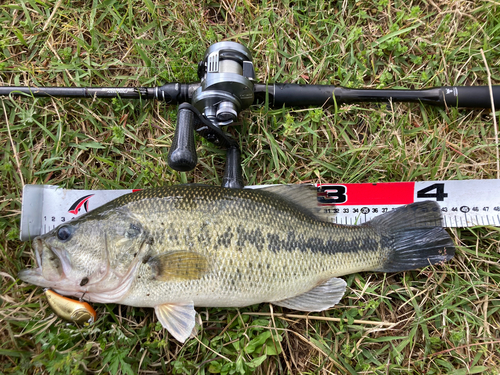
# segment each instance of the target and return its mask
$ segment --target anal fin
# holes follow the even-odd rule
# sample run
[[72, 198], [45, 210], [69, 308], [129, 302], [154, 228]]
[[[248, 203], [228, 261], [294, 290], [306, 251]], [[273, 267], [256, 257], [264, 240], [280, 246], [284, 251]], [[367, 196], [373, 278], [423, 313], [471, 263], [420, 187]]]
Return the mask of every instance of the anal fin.
[[332, 307], [340, 301], [344, 294], [346, 289], [346, 283], [343, 279], [337, 278], [333, 278], [304, 293], [294, 297], [278, 301], [272, 301], [273, 304], [295, 310], [304, 311], [322, 311]]
[[155, 306], [155, 312], [158, 319], [164, 328], [176, 339], [180, 342], [183, 343], [191, 336], [193, 332], [196, 333], [195, 324], [195, 320], [196, 312], [193, 303], [183, 305], [175, 304], [164, 304]]

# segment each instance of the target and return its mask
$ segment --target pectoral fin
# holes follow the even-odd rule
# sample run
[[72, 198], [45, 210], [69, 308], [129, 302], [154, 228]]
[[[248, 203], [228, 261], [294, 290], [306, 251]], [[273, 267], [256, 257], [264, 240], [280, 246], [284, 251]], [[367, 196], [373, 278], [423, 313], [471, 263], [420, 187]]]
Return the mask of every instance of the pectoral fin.
[[184, 279], [182, 280], [199, 279], [208, 271], [208, 262], [206, 257], [195, 252], [187, 251], [173, 251], [166, 253], [160, 254], [149, 259], [147, 262], [151, 268], [155, 279], [161, 281], [166, 281], [174, 279]]
[[346, 289], [346, 283], [343, 279], [337, 278], [330, 278], [326, 283], [321, 284], [305, 293], [286, 299], [272, 302], [273, 304], [295, 310], [304, 311], [323, 311], [333, 306], [338, 303], [344, 294]]
[[196, 332], [195, 327], [195, 320], [196, 312], [192, 303], [184, 305], [170, 304], [166, 304], [155, 306], [155, 312], [158, 319], [164, 328], [176, 339], [180, 342], [183, 343], [190, 337], [193, 332]]

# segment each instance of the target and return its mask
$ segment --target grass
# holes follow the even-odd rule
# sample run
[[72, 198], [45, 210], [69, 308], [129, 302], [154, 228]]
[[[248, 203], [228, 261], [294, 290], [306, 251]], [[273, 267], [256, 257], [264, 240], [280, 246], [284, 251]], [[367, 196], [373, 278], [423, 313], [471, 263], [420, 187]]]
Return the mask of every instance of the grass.
[[[39, 289], [16, 280], [17, 271], [34, 262], [30, 244], [18, 241], [22, 184], [52, 184], [70, 188], [114, 189], [167, 185], [190, 182], [220, 185], [223, 171], [223, 152], [198, 141], [199, 164], [193, 173], [177, 173], [165, 164], [175, 123], [176, 109], [157, 102], [39, 98], [4, 98], [0, 110], [0, 190], [0, 277], [0, 373], [96, 373], [149, 374], [153, 373], [434, 374], [497, 374], [500, 367], [499, 230], [492, 227], [457, 229], [450, 231], [458, 246], [456, 258], [444, 266], [396, 274], [356, 274], [347, 276], [348, 291], [337, 308], [311, 315], [336, 319], [324, 320], [274, 315], [283, 309], [263, 304], [242, 309], [198, 308], [204, 326], [198, 337], [181, 346], [162, 329], [151, 310], [117, 305], [95, 305], [100, 319], [89, 328], [77, 328], [54, 317]], [[485, 85], [487, 75], [480, 49], [484, 52], [494, 83], [500, 84], [500, 4], [496, 1], [312, 1], [162, 2], [154, 0], [61, 1], [7, 0], [0, 5], [0, 81], [5, 85], [78, 86], [153, 86], [168, 82], [196, 82], [196, 64], [210, 44], [223, 40], [239, 41], [252, 49], [258, 81], [345, 85], [349, 87], [423, 88], [442, 85]], [[229, 129], [242, 145], [243, 172], [247, 184], [318, 182], [368, 182], [498, 178], [492, 115], [486, 111], [429, 108], [417, 104], [365, 105], [325, 108], [267, 110], [265, 106], [246, 110], [241, 115], [241, 126]], [[383, 321], [393, 326], [373, 326], [358, 321]]]

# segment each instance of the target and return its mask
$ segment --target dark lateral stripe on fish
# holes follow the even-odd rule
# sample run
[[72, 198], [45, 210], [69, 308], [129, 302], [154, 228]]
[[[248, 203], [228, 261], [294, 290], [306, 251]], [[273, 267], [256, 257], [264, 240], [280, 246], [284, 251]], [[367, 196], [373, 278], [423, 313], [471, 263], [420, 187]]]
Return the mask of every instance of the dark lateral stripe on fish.
[[[252, 230], [240, 226], [235, 230], [229, 226], [222, 235], [217, 238], [217, 245], [229, 248], [232, 244], [233, 238], [237, 238], [235, 245], [240, 248], [244, 248], [248, 245], [253, 245], [260, 253], [264, 248], [264, 246], [267, 241], [267, 250], [277, 253], [281, 251], [293, 252], [298, 250], [303, 252], [308, 251], [315, 253], [331, 254], [336, 253], [347, 253], [357, 251], [357, 249], [366, 248], [376, 249], [380, 245], [385, 246], [374, 238], [360, 237], [355, 237], [351, 240], [344, 239], [340, 240], [317, 237], [310, 237], [306, 238], [303, 234], [296, 235], [293, 231], [289, 231], [284, 238], [276, 233], [268, 233], [265, 237], [259, 228]], [[322, 235], [327, 236], [332, 233], [327, 232]]]
[[[243, 207], [249, 203], [260, 207], [269, 206], [276, 208], [276, 222], [285, 221], [288, 215], [299, 215], [316, 226], [317, 236], [305, 238], [302, 234], [297, 235], [293, 232], [288, 232], [285, 238], [275, 233], [263, 233], [258, 229], [250, 229], [240, 226], [236, 228], [228, 227], [221, 236], [216, 239], [216, 245], [228, 248], [237, 236], [236, 246], [243, 248], [247, 243], [254, 246], [261, 252], [267, 242], [267, 249], [275, 253], [281, 251], [293, 251], [297, 250], [328, 254], [335, 252], [346, 253], [356, 251], [361, 248], [368, 248], [375, 249], [380, 246], [384, 247], [390, 244], [379, 242], [385, 237], [379, 238], [355, 237], [350, 241], [344, 239], [340, 240], [332, 239], [339, 234], [334, 232], [336, 225], [315, 220], [309, 213], [280, 196], [267, 191], [251, 190], [225, 189], [209, 186], [177, 186], [146, 189], [120, 197], [113, 202], [114, 207], [136, 202], [148, 205], [150, 199], [164, 199], [177, 202], [176, 208], [194, 209], [193, 200], [198, 199], [216, 200], [218, 198], [229, 198], [230, 202], [235, 198], [242, 198], [238, 204]], [[395, 210], [379, 217], [380, 219], [366, 223], [365, 227], [377, 222], [383, 233], [386, 230], [390, 231], [392, 225], [395, 229], [401, 226], [420, 225], [427, 226], [440, 224], [440, 213], [436, 211], [434, 206], [419, 204], [406, 209]], [[190, 228], [186, 228], [182, 236], [185, 241], [190, 241]], [[421, 222], [422, 217], [429, 219], [426, 225]], [[177, 238], [178, 233], [170, 232], [170, 236]]]
[[[296, 234], [292, 231], [285, 233], [268, 232], [264, 233], [257, 228], [251, 229], [241, 226], [235, 228], [229, 227], [215, 239], [215, 247], [229, 248], [234, 245], [241, 250], [251, 244], [260, 252], [265, 248], [274, 253], [283, 251], [292, 252], [297, 250], [323, 254], [346, 253], [357, 252], [361, 249], [370, 251], [393, 248], [392, 257], [398, 258], [390, 269], [396, 271], [440, 262], [452, 258], [436, 254], [441, 250], [434, 245], [428, 245], [436, 239], [420, 237], [438, 234], [442, 237], [449, 238], [441, 227], [441, 214], [436, 202], [422, 202], [402, 207], [380, 216], [369, 222], [357, 227], [371, 227], [375, 230], [373, 236], [357, 235], [347, 238], [340, 233], [345, 227], [319, 220], [306, 209], [292, 202], [287, 201], [286, 197], [267, 191], [236, 189], [226, 189], [210, 186], [176, 186], [147, 189], [120, 197], [101, 208], [102, 212], [116, 207], [139, 204], [142, 210], [162, 204], [173, 204], [177, 210], [196, 210], [197, 205], [194, 201], [209, 203], [221, 202], [225, 205], [239, 207], [239, 214], [251, 216], [254, 211], [272, 213], [276, 223], [285, 223], [291, 215], [300, 220], [305, 225], [312, 225], [314, 229], [311, 235]], [[169, 237], [191, 242], [192, 236], [189, 226], [181, 233], [168, 232]], [[416, 255], [404, 265], [407, 255], [393, 253], [407, 248], [418, 249], [428, 249]], [[405, 244], [394, 243], [395, 234], [407, 231], [403, 236]], [[438, 231], [411, 232], [416, 228], [438, 228]], [[448, 255], [452, 253], [453, 245], [451, 238], [442, 248], [449, 248]], [[198, 238], [200, 243], [208, 242], [209, 238]], [[428, 244], [420, 246], [423, 242]]]
[[240, 247], [244, 247], [247, 243], [252, 245], [256, 247], [260, 253], [263, 249], [264, 241], [264, 237], [260, 229], [248, 230], [240, 225], [237, 229], [238, 237], [236, 245]]
[[[273, 252], [276, 253], [283, 250], [290, 252], [298, 250], [303, 251], [310, 251], [314, 253], [332, 254], [337, 253], [349, 253], [358, 251], [358, 249], [377, 249], [381, 243], [374, 238], [360, 237], [355, 237], [351, 240], [344, 239], [340, 240], [331, 239], [327, 239], [319, 237], [308, 237], [307, 239], [302, 235], [296, 236], [294, 232], [289, 231], [285, 239], [280, 239], [279, 234], [267, 233], [268, 249]], [[327, 236], [332, 233], [326, 232], [323, 236]]]

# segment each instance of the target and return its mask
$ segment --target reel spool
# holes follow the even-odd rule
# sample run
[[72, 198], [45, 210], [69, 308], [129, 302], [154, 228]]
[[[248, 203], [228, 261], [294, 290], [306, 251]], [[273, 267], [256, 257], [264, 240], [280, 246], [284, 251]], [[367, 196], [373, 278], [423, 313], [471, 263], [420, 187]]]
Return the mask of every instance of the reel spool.
[[241, 44], [233, 42], [219, 42], [209, 47], [205, 54], [204, 60], [198, 64], [198, 76], [201, 82], [200, 87], [193, 93], [192, 104], [208, 119], [217, 126], [228, 125], [235, 121], [240, 111], [249, 107], [254, 102], [254, 84], [255, 74], [250, 51]]
[[195, 89], [192, 95], [190, 104], [181, 104], [178, 108], [178, 114], [176, 128], [172, 145], [168, 155], [168, 165], [178, 171], [188, 171], [194, 169], [197, 163], [197, 158], [194, 137], [195, 131], [211, 142], [221, 145], [227, 149], [227, 161], [222, 187], [243, 188], [243, 182], [240, 163], [240, 153], [238, 144], [219, 128], [235, 122], [239, 113], [254, 103], [254, 84], [255, 74], [250, 51], [245, 47], [237, 42], [218, 42], [208, 48], [203, 59], [198, 65], [198, 75], [201, 81], [199, 87]]

